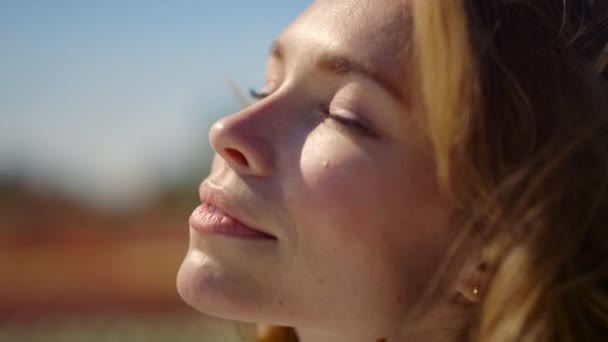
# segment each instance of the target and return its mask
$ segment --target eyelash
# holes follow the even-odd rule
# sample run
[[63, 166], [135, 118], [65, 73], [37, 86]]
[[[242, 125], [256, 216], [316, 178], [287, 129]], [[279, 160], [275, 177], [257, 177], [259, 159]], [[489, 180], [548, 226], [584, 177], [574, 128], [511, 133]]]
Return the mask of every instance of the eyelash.
[[261, 100], [269, 96], [270, 95], [269, 93], [259, 92], [252, 88], [249, 89], [249, 94], [252, 98], [257, 100]]
[[[327, 117], [337, 122], [347, 128], [356, 130], [359, 133], [370, 136], [376, 136], [375, 132], [367, 126], [356, 120], [347, 118], [342, 116], [335, 115], [330, 112], [327, 105], [321, 105], [319, 108]], [[262, 100], [270, 95], [269, 93], [259, 92], [251, 88], [249, 91], [250, 96], [254, 99], [258, 100]]]

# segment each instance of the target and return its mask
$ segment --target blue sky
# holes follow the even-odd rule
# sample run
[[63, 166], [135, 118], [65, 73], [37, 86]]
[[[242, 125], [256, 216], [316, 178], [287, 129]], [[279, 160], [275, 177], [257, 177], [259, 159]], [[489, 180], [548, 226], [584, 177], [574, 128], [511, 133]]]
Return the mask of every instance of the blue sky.
[[238, 104], [224, 79], [231, 78], [244, 88], [262, 85], [267, 51], [272, 41], [311, 1], [305, 0], [223, 1], [142, 1], [86, 1], [78, 0], [39, 1], [0, 1], [0, 175], [20, 173], [30, 185], [57, 189], [94, 203], [129, 204], [150, 196], [162, 183], [186, 175], [209, 157], [210, 151], [207, 141], [207, 129], [214, 119], [238, 109]]

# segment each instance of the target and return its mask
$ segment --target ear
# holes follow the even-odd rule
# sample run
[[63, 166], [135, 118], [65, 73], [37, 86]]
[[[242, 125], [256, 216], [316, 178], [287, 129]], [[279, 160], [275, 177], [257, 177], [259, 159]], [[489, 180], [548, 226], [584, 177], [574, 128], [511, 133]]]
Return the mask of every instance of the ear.
[[470, 305], [478, 303], [482, 297], [487, 277], [487, 266], [485, 262], [475, 257], [474, 259], [467, 261], [463, 266], [459, 275], [456, 279], [454, 286], [455, 295], [459, 302]]

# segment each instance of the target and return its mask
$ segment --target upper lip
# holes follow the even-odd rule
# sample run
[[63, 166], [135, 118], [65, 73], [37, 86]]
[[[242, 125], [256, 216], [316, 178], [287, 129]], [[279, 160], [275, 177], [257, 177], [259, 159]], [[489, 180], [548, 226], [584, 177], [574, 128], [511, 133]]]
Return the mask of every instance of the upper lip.
[[213, 185], [208, 182], [203, 182], [199, 189], [199, 194], [201, 203], [211, 205], [242, 224], [248, 228], [272, 237], [276, 238], [273, 234], [258, 228], [248, 222], [243, 214], [241, 214], [239, 207], [228, 193], [220, 187]]

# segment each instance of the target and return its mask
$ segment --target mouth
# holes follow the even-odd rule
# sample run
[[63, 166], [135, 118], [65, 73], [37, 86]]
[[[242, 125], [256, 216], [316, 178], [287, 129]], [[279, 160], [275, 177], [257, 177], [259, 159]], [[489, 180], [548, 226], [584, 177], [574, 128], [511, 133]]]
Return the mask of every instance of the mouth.
[[207, 184], [203, 184], [200, 190], [201, 200], [202, 204], [194, 210], [189, 221], [191, 228], [200, 233], [207, 234], [217, 234], [235, 238], [253, 240], [278, 240], [275, 236], [243, 223], [235, 213], [237, 208], [233, 203], [230, 197], [221, 189], [212, 187]]

